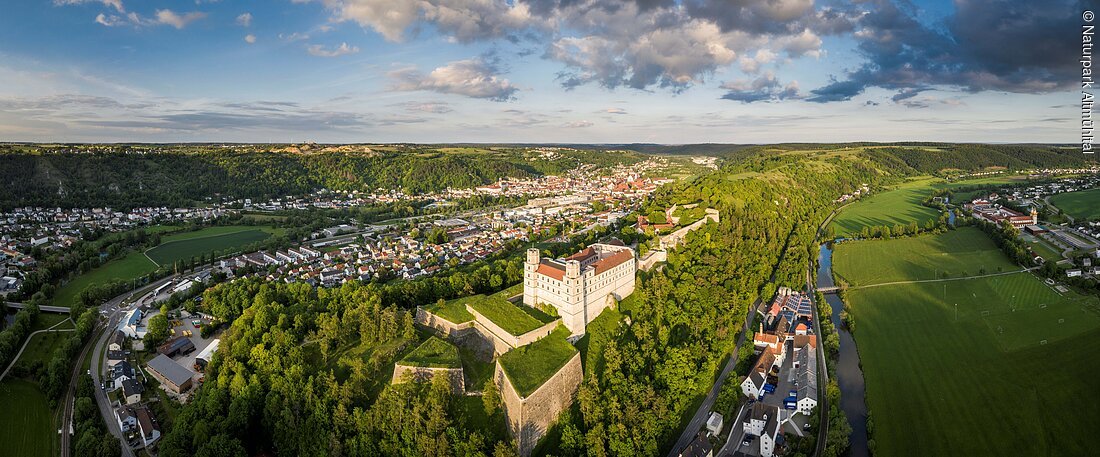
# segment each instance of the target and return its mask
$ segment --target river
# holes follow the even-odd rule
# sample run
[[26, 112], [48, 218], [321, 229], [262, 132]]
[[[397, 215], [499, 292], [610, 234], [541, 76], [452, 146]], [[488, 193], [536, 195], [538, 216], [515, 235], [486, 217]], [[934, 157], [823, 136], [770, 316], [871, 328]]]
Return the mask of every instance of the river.
[[[845, 413], [852, 430], [850, 437], [850, 456], [863, 457], [869, 456], [866, 422], [865, 385], [854, 338], [842, 325], [840, 314], [843, 309], [843, 303], [836, 294], [826, 294], [825, 298], [832, 310], [830, 319], [839, 333], [839, 361], [836, 367], [836, 377], [841, 393], [841, 408]], [[819, 252], [818, 287], [831, 287], [835, 285], [831, 271], [832, 250], [824, 243]]]

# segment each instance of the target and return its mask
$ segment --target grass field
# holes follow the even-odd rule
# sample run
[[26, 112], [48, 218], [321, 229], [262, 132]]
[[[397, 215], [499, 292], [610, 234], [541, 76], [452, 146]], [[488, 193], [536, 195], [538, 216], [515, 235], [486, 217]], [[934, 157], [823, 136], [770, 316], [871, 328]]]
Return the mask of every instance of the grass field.
[[1047, 261], [1059, 261], [1063, 259], [1061, 252], [1048, 244], [1046, 241], [1033, 236], [1024, 236], [1023, 239], [1032, 249], [1034, 253], [1042, 257]]
[[577, 351], [566, 339], [571, 332], [563, 326], [559, 326], [553, 333], [531, 344], [510, 351], [501, 356], [498, 360], [508, 378], [521, 396], [526, 396], [532, 393], [564, 365]]
[[[1100, 421], [1093, 408], [1100, 405], [1100, 395], [1093, 386], [1100, 367], [1088, 361], [1100, 346], [1100, 316], [1097, 298], [1058, 293], [1030, 273], [1023, 272], [995, 277], [886, 286], [848, 291], [846, 295], [855, 325], [855, 335], [866, 383], [867, 403], [874, 418], [876, 454], [896, 456], [951, 455], [1086, 455], [1092, 447], [1092, 436]], [[848, 276], [868, 277], [865, 269], [918, 274], [906, 279], [918, 279], [928, 266], [912, 267], [913, 256], [882, 255], [874, 262], [835, 262], [838, 272]], [[962, 252], [971, 263], [975, 259], [1007, 261], [998, 250], [981, 251], [957, 239], [924, 240], [925, 245], [909, 249], [925, 249], [924, 258], [955, 254], [951, 249], [968, 248]], [[909, 239], [883, 242], [875, 249], [898, 254]]]
[[[31, 328], [31, 332], [35, 331], [47, 329], [64, 321], [69, 321], [69, 314], [40, 312], [36, 320], [35, 325]], [[58, 326], [56, 329], [75, 328], [70, 321]]]
[[1050, 197], [1050, 202], [1070, 216], [1080, 219], [1100, 219], [1100, 188], [1097, 188], [1088, 190], [1058, 194]]
[[168, 266], [177, 261], [185, 261], [201, 254], [206, 254], [216, 251], [221, 252], [234, 250], [249, 244], [264, 240], [271, 236], [272, 229], [260, 227], [242, 226], [228, 226], [224, 227], [212, 227], [192, 232], [188, 232], [164, 237], [160, 246], [147, 250], [145, 254], [153, 261], [162, 266]]
[[987, 274], [1017, 270], [1022, 268], [1013, 264], [997, 249], [988, 236], [976, 228], [964, 227], [938, 235], [925, 235], [889, 240], [872, 240], [836, 244], [833, 257], [835, 274], [852, 286], [862, 286], [900, 281], [915, 280], [942, 279], [945, 273], [952, 278], [977, 275], [984, 269]]
[[33, 336], [27, 345], [25, 350], [17, 361], [17, 365], [28, 367], [38, 362], [44, 365], [48, 364], [55, 350], [61, 346], [74, 333], [70, 332], [45, 332]]
[[53, 306], [71, 306], [75, 304], [81, 291], [91, 285], [108, 283], [116, 280], [129, 281], [157, 270], [157, 266], [140, 252], [132, 252], [122, 258], [113, 260], [97, 268], [76, 277], [64, 285], [58, 290], [53, 299]]
[[59, 454], [59, 446], [51, 412], [44, 394], [31, 382], [9, 378], [0, 383], [0, 408], [3, 412], [0, 416], [0, 457], [51, 457]]
[[859, 234], [863, 227], [906, 225], [914, 221], [922, 228], [927, 221], [939, 218], [939, 211], [920, 204], [931, 192], [931, 180], [924, 179], [905, 183], [896, 189], [877, 193], [849, 205], [839, 212], [831, 223], [838, 237], [850, 237]]
[[474, 295], [476, 296], [466, 297], [463, 302], [502, 328], [513, 335], [521, 335], [536, 329], [556, 319], [536, 309], [523, 305], [517, 305], [497, 296]]
[[423, 367], [456, 368], [461, 366], [458, 350], [454, 345], [432, 335], [415, 349], [400, 360], [401, 365]]
[[[54, 296], [52, 304], [56, 306], [71, 306], [76, 303], [80, 293], [90, 285], [107, 283], [118, 280], [129, 281], [155, 271], [159, 266], [154, 260], [162, 265], [170, 266], [175, 260], [188, 260], [193, 256], [240, 247], [256, 241], [265, 239], [272, 234], [280, 234], [280, 229], [256, 226], [218, 226], [195, 231], [163, 236], [162, 244], [143, 253], [134, 251], [122, 258], [113, 260], [89, 272], [78, 276], [62, 286]], [[177, 228], [169, 226], [155, 226], [146, 230], [167, 231]]]

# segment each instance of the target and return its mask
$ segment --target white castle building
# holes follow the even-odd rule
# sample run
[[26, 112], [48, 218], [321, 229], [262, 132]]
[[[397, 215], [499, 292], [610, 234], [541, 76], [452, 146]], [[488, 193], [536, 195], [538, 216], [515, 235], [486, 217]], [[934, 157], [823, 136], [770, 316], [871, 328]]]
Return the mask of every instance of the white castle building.
[[637, 263], [633, 249], [619, 244], [593, 244], [583, 250], [564, 259], [542, 259], [537, 248], [528, 249], [524, 270], [524, 304], [535, 307], [539, 305], [551, 305], [556, 309], [564, 324], [574, 336], [584, 334], [587, 323], [593, 320], [606, 308], [634, 292]]

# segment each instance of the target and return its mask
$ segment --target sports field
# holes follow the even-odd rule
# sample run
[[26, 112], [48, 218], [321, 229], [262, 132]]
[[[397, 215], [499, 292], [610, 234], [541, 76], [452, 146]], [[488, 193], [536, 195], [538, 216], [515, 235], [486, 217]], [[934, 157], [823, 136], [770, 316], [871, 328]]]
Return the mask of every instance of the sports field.
[[161, 266], [169, 266], [178, 261], [185, 261], [200, 255], [215, 252], [233, 251], [249, 244], [264, 240], [271, 236], [273, 229], [266, 227], [240, 226], [226, 226], [224, 227], [212, 227], [192, 232], [188, 232], [164, 237], [160, 245], [145, 252], [147, 257]]
[[839, 212], [831, 224], [838, 237], [848, 237], [858, 235], [863, 227], [907, 225], [913, 221], [923, 228], [926, 223], [939, 217], [939, 211], [920, 204], [930, 193], [932, 180], [924, 179], [905, 183], [896, 189], [877, 193], [849, 205]]
[[0, 408], [3, 412], [0, 416], [0, 457], [47, 457], [59, 455], [57, 437], [52, 416], [45, 397], [34, 384], [22, 380], [7, 378], [0, 385]]
[[980, 275], [984, 268], [985, 274], [1014, 271], [1022, 268], [1009, 261], [985, 234], [978, 229], [970, 227], [963, 227], [937, 235], [924, 235], [888, 240], [874, 240], [840, 243], [835, 246], [833, 258], [835, 274], [852, 286], [863, 286], [897, 281], [943, 279], [945, 274], [950, 278]]
[[[855, 325], [855, 335], [866, 383], [867, 402], [874, 419], [874, 438], [879, 455], [923, 456], [928, 455], [1086, 455], [1093, 446], [1092, 434], [1100, 425], [1100, 417], [1093, 408], [1100, 406], [1100, 394], [1093, 385], [1100, 372], [1100, 366], [1088, 361], [1100, 346], [1100, 300], [1071, 293], [1058, 294], [1031, 273], [1024, 272], [985, 278], [895, 285], [849, 290], [846, 295]], [[840, 273], [857, 277], [867, 276], [861, 269], [883, 269], [895, 272], [925, 271], [911, 267], [913, 256], [886, 256], [874, 262], [834, 264]], [[960, 246], [958, 241], [926, 242], [926, 257], [934, 258], [939, 254], [955, 255], [954, 251], [934, 251]], [[962, 253], [971, 259], [994, 259], [1001, 251], [979, 252], [972, 248]], [[909, 241], [892, 240], [877, 248], [896, 253], [901, 249], [887, 244]]]
[[1081, 219], [1100, 219], [1100, 188], [1097, 188], [1088, 190], [1058, 194], [1050, 197], [1050, 202], [1070, 216]]

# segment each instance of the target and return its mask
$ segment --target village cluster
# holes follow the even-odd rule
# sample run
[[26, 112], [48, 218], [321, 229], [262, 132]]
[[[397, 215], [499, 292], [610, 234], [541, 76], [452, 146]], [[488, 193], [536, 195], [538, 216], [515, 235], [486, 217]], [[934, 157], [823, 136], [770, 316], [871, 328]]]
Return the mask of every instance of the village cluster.
[[157, 305], [172, 295], [187, 290], [191, 284], [209, 279], [209, 271], [168, 282], [136, 300], [111, 335], [106, 347], [104, 361], [107, 368], [100, 387], [105, 391], [120, 430], [128, 438], [130, 447], [138, 449], [150, 446], [159, 440], [162, 431], [151, 403], [159, 402], [168, 397], [185, 402], [191, 390], [202, 382], [204, 369], [218, 349], [220, 341], [215, 335], [203, 336], [199, 329], [212, 321], [212, 317], [201, 313], [194, 315], [182, 309], [170, 312], [169, 318], [171, 337], [153, 351], [151, 358], [142, 352], [149, 319], [159, 313]]
[[[369, 280], [380, 277], [414, 278], [433, 274], [445, 268], [471, 263], [504, 252], [512, 241], [526, 242], [535, 234], [569, 225], [580, 227], [575, 233], [582, 233], [595, 227], [613, 225], [637, 206], [644, 196], [655, 188], [652, 180], [635, 178], [621, 190], [611, 189], [607, 192], [576, 192], [560, 196], [532, 198], [523, 206], [471, 215], [467, 218], [450, 218], [418, 223], [407, 229], [396, 226], [371, 226], [363, 230], [353, 226], [332, 227], [317, 234], [319, 239], [299, 248], [270, 252], [249, 253], [221, 261], [220, 266], [234, 270], [250, 266], [261, 271], [269, 280], [298, 281], [321, 286], [335, 286], [351, 280]], [[434, 243], [424, 240], [421, 235], [437, 230], [446, 233], [443, 241]]]
[[[1068, 267], [1065, 272], [1067, 277], [1089, 276], [1100, 279], [1100, 248], [1100, 221], [1072, 221], [1060, 224], [1053, 224], [1039, 221], [1038, 208], [1049, 207], [1048, 198], [1053, 195], [1100, 187], [1100, 176], [1095, 174], [1032, 185], [1008, 188], [984, 195], [962, 204], [963, 209], [977, 219], [997, 224], [1008, 223], [1020, 230], [1021, 236], [1028, 240], [1032, 237], [1048, 244], [1062, 253], [1086, 252], [1088, 254], [1075, 261], [1068, 258], [1058, 260], [1058, 264]], [[1002, 200], [1007, 201], [1017, 208], [1027, 208], [1025, 212], [994, 203]], [[1044, 263], [1046, 259], [1033, 252], [1036, 263]]]

